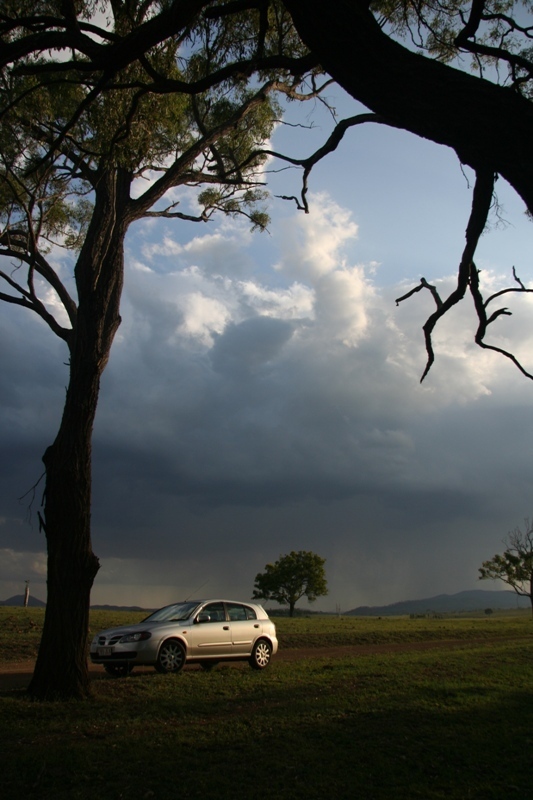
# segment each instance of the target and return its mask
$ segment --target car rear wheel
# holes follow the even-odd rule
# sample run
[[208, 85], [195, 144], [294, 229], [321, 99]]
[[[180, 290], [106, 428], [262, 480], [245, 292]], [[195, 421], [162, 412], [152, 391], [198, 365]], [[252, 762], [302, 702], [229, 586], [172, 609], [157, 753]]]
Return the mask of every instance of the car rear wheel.
[[185, 663], [186, 657], [185, 649], [179, 641], [175, 640], [167, 640], [161, 645], [155, 667], [157, 671], [164, 674], [169, 673], [177, 673], [182, 669]]
[[266, 668], [270, 663], [272, 652], [272, 645], [266, 640], [258, 640], [254, 646], [249, 661], [250, 666], [254, 669], [259, 670]]
[[118, 678], [122, 677], [126, 677], [132, 672], [133, 666], [130, 664], [105, 664], [104, 669], [110, 676]]

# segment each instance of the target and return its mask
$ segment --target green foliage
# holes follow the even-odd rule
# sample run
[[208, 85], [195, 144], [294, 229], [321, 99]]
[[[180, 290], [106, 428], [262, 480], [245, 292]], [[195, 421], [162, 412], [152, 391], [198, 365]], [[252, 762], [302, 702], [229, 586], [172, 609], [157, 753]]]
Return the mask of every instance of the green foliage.
[[526, 529], [524, 533], [518, 528], [508, 535], [506, 542], [507, 548], [503, 553], [494, 555], [492, 559], [485, 561], [479, 570], [480, 580], [487, 579], [494, 579], [501, 580], [512, 588], [518, 595], [529, 597], [531, 601], [533, 611], [533, 528], [527, 519], [526, 522]]
[[325, 559], [310, 551], [292, 551], [288, 555], [282, 556], [273, 564], [267, 564], [264, 573], [258, 573], [256, 577], [253, 595], [254, 599], [260, 599], [273, 600], [283, 605], [288, 604], [291, 616], [296, 602], [303, 596], [307, 597], [309, 602], [314, 602], [319, 596], [323, 596], [328, 593], [324, 567]]
[[9, 240], [11, 250], [45, 254], [53, 243], [75, 250], [81, 247], [93, 206], [87, 198], [91, 186], [68, 161], [63, 152], [57, 152], [47, 159], [43, 158], [56, 133], [70, 113], [74, 111], [82, 98], [78, 88], [61, 84], [41, 84], [34, 78], [11, 76], [4, 73], [1, 108], [2, 122], [0, 133], [0, 225], [4, 232], [16, 231], [16, 237]]
[[[370, 7], [387, 32], [394, 37], [408, 41], [420, 50], [446, 63], [462, 59], [458, 66], [464, 65], [464, 51], [473, 54], [469, 66], [475, 71], [490, 71], [492, 78], [512, 85], [525, 96], [530, 98], [533, 84], [531, 70], [530, 28], [524, 25], [524, 14], [531, 10], [531, 0], [484, 0], [482, 7], [468, 0], [452, 0], [443, 4], [437, 0], [425, 0], [421, 3], [414, 0], [372, 0]], [[500, 63], [507, 66], [499, 73], [491, 70]], [[521, 59], [528, 60], [529, 64], [525, 69]]]
[[[46, 253], [52, 243], [76, 251], [82, 246], [89, 222], [98, 174], [104, 169], [125, 170], [131, 179], [168, 175], [170, 170], [176, 173], [167, 188], [186, 184], [200, 186], [206, 182], [214, 194], [199, 196], [205, 212], [197, 220], [206, 219], [216, 210], [248, 216], [253, 228], [265, 229], [269, 219], [264, 208], [266, 193], [259, 188], [258, 173], [267, 157], [259, 152], [270, 136], [281, 109], [269, 85], [256, 97], [261, 83], [238, 70], [227, 69], [233, 62], [255, 58], [260, 21], [256, 11], [247, 11], [214, 19], [198, 16], [194, 25], [180, 37], [169, 37], [100, 84], [101, 75], [77, 69], [86, 59], [83, 55], [58, 73], [51, 70], [51, 54], [34, 53], [2, 71], [0, 111], [0, 223], [4, 232], [18, 230], [16, 241], [11, 236], [9, 252], [17, 249], [33, 259], [36, 252]], [[155, 14], [169, 6], [168, 2], [133, 2], [101, 5], [107, 20], [101, 36], [111, 42], [135, 31]], [[264, 55], [299, 56], [304, 50], [281, 3], [272, 4], [262, 47]], [[4, 12], [17, 20], [23, 12], [43, 14], [39, 27], [45, 33], [52, 15], [65, 13], [65, 4], [51, 0], [32, 4], [8, 3]], [[81, 18], [89, 20], [99, 4], [80, 0], [71, 7]], [[287, 75], [279, 68], [270, 75], [258, 75], [259, 80], [282, 82]], [[7, 39], [23, 38], [27, 32], [24, 26], [13, 25]], [[153, 196], [153, 204], [164, 196], [163, 190]]]
[[480, 579], [499, 579], [503, 580], [514, 588], [520, 588], [519, 593], [529, 595], [529, 591], [526, 592], [523, 587], [530, 582], [533, 571], [533, 553], [526, 554], [522, 556], [507, 550], [502, 554], [497, 554], [490, 560], [483, 562], [483, 566], [480, 570]]

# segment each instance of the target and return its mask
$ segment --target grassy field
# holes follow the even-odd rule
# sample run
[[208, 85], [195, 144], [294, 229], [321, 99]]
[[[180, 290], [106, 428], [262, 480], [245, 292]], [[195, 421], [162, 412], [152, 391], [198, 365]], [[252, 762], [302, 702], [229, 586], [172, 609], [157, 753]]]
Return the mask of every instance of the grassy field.
[[[447, 618], [427, 618], [411, 619], [407, 617], [363, 617], [359, 618], [315, 615], [308, 617], [274, 617], [281, 648], [300, 648], [430, 641], [434, 640], [458, 640], [489, 639], [533, 636], [533, 627], [530, 610], [513, 612], [498, 612], [490, 616], [482, 614], [467, 616], [458, 615]], [[0, 607], [0, 664], [8, 662], [21, 661], [36, 658], [44, 617], [44, 609]], [[101, 629], [140, 621], [146, 616], [146, 612], [129, 612], [92, 610], [90, 620], [90, 630], [94, 633]]]
[[[93, 682], [94, 698], [90, 703], [31, 703], [20, 690], [0, 693], [0, 752], [2, 756], [2, 798], [93, 798], [115, 800], [128, 797], [157, 800], [176, 797], [243, 800], [260, 796], [286, 799], [335, 798], [370, 800], [530, 798], [531, 794], [533, 727], [533, 623], [528, 615], [494, 615], [487, 617], [440, 620], [411, 620], [404, 618], [362, 619], [327, 617], [276, 620], [282, 648], [310, 648], [352, 644], [447, 640], [451, 647], [416, 651], [337, 657], [320, 654], [295, 660], [275, 659], [269, 669], [258, 674], [245, 665], [221, 665], [210, 674], [192, 667], [173, 677], [146, 671], [118, 681], [99, 673]], [[43, 612], [23, 609], [0, 609], [0, 653], [3, 664], [31, 657], [37, 645]], [[143, 616], [95, 612], [90, 625], [94, 629]]]

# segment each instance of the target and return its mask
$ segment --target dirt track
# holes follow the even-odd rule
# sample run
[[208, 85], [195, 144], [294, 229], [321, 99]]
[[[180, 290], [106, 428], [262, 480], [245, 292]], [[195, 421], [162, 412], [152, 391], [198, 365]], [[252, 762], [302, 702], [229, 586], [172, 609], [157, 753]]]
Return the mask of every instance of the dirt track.
[[[332, 658], [378, 654], [387, 654], [435, 649], [454, 649], [460, 647], [467, 647], [484, 644], [491, 645], [495, 641], [483, 640], [449, 640], [373, 645], [364, 645], [318, 648], [301, 648], [280, 650], [273, 661], [287, 661], [308, 658]], [[4, 692], [26, 688], [30, 681], [34, 666], [33, 660], [24, 662], [0, 663], [0, 692]], [[101, 666], [89, 665], [91, 678], [116, 680], [107, 676], [105, 672]], [[147, 667], [138, 667], [134, 673], [139, 674], [143, 672], [154, 674], [154, 669]], [[244, 662], [236, 662], [233, 667], [242, 667]], [[189, 669], [199, 669], [194, 665], [190, 665]]]

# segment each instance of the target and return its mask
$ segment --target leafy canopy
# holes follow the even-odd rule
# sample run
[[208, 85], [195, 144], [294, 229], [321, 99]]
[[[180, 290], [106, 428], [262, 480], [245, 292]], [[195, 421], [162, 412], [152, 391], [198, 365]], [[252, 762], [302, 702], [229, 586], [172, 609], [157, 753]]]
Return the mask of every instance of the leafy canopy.
[[370, 9], [388, 34], [398, 39], [406, 40], [419, 51], [446, 63], [453, 63], [458, 68], [478, 72], [487, 79], [510, 86], [528, 99], [532, 99], [533, 87], [533, 28], [529, 22], [528, 15], [533, 9], [532, 0], [453, 0], [443, 3], [438, 0], [371, 0]]
[[526, 520], [524, 533], [519, 527], [509, 534], [504, 543], [508, 545], [503, 554], [497, 554], [491, 559], [484, 562], [479, 570], [480, 579], [494, 579], [501, 580], [512, 588], [518, 595], [529, 597], [531, 601], [533, 611], [533, 528], [530, 522]]
[[[35, 310], [67, 343], [71, 340], [63, 312], [56, 320], [44, 300], [52, 287], [74, 328], [76, 302], [46, 256], [54, 246], [79, 253], [91, 248], [86, 236], [90, 225], [93, 236], [111, 208], [94, 210], [104, 184], [121, 186], [113, 212], [118, 214], [125, 229], [134, 221], [151, 215], [206, 223], [216, 211], [247, 217], [254, 229], [267, 227], [263, 169], [268, 156], [265, 146], [281, 113], [278, 98], [282, 94], [304, 100], [315, 95], [307, 82], [316, 71], [305, 58], [305, 52], [281, 3], [273, 2], [265, 19], [249, 10], [215, 17], [197, 14], [174, 35], [160, 34], [134, 58], [124, 43], [138, 36], [145, 42], [148, 28], [178, 6], [174, 2], [157, 1], [49, 2], [7, 4], [0, 20], [0, 31], [6, 63], [0, 74], [0, 254], [18, 266], [15, 271], [0, 271], [1, 299]], [[179, 189], [185, 186], [196, 190], [197, 214], [180, 211]], [[79, 261], [74, 276], [81, 277], [80, 263], [88, 264], [92, 257]], [[91, 262], [90, 269], [98, 274], [101, 267]]]
[[305, 596], [309, 602], [314, 602], [319, 596], [325, 596], [328, 592], [324, 565], [326, 560], [311, 551], [291, 551], [288, 555], [282, 556], [273, 564], [267, 564], [263, 573], [258, 573], [255, 579], [253, 598], [260, 599], [273, 600], [283, 605], [289, 605], [291, 614], [297, 601]]

